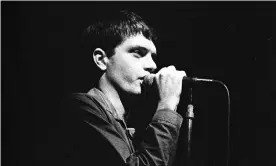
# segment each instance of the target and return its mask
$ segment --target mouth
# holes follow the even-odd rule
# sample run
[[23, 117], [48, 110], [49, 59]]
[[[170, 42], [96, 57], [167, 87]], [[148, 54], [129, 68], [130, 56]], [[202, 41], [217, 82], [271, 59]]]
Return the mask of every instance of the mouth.
[[138, 81], [140, 84], [141, 86], [143, 83], [143, 79], [138, 79]]
[[144, 76], [139, 78], [140, 83], [143, 84], [144, 80], [144, 79], [146, 76], [147, 75]]

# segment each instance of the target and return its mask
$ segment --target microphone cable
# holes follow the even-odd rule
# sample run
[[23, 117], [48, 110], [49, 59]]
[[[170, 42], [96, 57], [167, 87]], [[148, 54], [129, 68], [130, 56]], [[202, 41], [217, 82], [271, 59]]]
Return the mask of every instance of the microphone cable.
[[227, 111], [228, 113], [227, 122], [228, 120], [227, 125], [227, 129], [228, 127], [227, 134], [227, 150], [226, 154], [227, 152], [226, 157], [226, 166], [229, 166], [230, 156], [230, 126], [231, 128], [230, 123], [231, 112], [230, 107], [230, 95], [228, 87], [221, 81], [217, 80], [212, 80], [212, 82], [217, 83], [221, 85], [226, 89], [227, 95]]

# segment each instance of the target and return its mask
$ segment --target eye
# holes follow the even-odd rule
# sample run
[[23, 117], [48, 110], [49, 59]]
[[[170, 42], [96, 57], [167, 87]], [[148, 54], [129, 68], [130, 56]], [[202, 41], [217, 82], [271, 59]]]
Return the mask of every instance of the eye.
[[136, 49], [131, 52], [134, 53], [134, 56], [140, 58], [146, 55], [141, 51], [142, 50]]
[[139, 54], [140, 54], [140, 50], [138, 49], [134, 49], [133, 52]]
[[128, 51], [133, 54], [134, 57], [141, 58], [147, 55], [148, 53], [148, 49], [147, 49], [143, 47], [134, 47]]

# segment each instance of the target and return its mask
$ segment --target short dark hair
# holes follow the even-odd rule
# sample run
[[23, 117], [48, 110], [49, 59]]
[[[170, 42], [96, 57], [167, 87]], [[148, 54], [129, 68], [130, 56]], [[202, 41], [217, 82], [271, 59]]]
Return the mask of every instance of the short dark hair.
[[93, 63], [93, 52], [96, 48], [100, 48], [104, 50], [108, 56], [112, 56], [114, 53], [114, 49], [124, 41], [128, 37], [134, 36], [141, 33], [148, 39], [156, 42], [157, 38], [153, 31], [153, 29], [149, 27], [141, 17], [136, 14], [132, 12], [124, 11], [120, 11], [118, 10], [114, 12], [112, 11], [107, 12], [106, 15], [104, 13], [97, 17], [92, 20], [93, 24], [88, 25], [85, 29], [81, 37], [81, 39], [78, 56], [73, 58], [72, 63], [74, 64], [74, 68], [72, 68], [72, 73], [70, 73], [70, 77], [72, 77], [72, 91], [85, 91], [92, 86], [96, 86], [97, 83], [102, 74], [101, 70]]
[[154, 42], [158, 39], [157, 38], [154, 33], [153, 29], [148, 26], [142, 18], [133, 12], [125, 11], [126, 10], [117, 12], [110, 13], [94, 23], [90, 25], [84, 30], [83, 37], [86, 47], [91, 51], [97, 48], [102, 48], [107, 54], [109, 56], [113, 55], [115, 47], [122, 43], [127, 37], [134, 36], [141, 33], [148, 39]]

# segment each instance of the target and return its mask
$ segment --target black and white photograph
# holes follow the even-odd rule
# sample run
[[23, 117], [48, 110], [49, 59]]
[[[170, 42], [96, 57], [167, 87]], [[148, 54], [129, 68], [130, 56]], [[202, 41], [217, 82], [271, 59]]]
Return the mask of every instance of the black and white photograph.
[[123, 165], [136, 166], [276, 166], [276, 70], [275, 34], [276, 30], [276, 3], [272, 1], [1, 1], [1, 166], [119, 166]]

